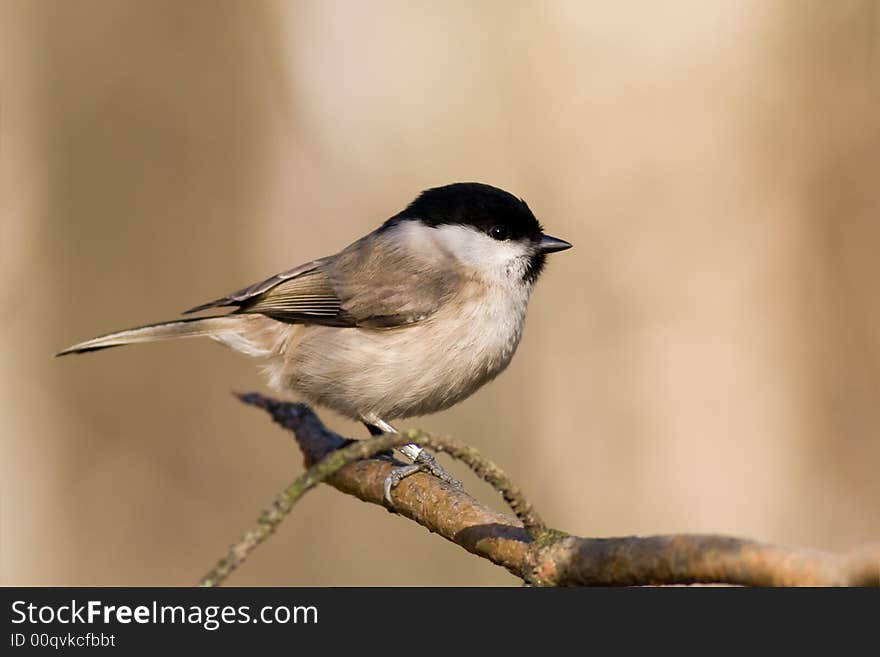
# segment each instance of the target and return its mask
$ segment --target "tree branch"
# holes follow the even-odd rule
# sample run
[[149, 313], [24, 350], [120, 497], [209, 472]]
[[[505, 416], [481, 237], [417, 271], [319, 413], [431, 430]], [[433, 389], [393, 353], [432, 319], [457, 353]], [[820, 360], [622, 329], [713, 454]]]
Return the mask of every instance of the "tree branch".
[[590, 585], [643, 585], [717, 583], [761, 586], [795, 586], [880, 585], [880, 548], [866, 549], [848, 556], [774, 546], [754, 541], [714, 535], [682, 535], [610, 538], [581, 538], [547, 528], [528, 501], [500, 468], [480, 455], [475, 449], [453, 439], [436, 437], [420, 432], [384, 435], [361, 441], [349, 441], [328, 430], [306, 405], [282, 402], [253, 393], [239, 396], [244, 402], [267, 410], [276, 422], [293, 432], [309, 469], [280, 494], [260, 517], [256, 528], [245, 534], [200, 582], [204, 586], [218, 585], [270, 535], [300, 497], [321, 481], [364, 501], [384, 506], [383, 483], [394, 465], [390, 460], [370, 457], [391, 448], [411, 442], [445, 452], [469, 465], [474, 472], [497, 489], [516, 515], [516, 519], [491, 510], [467, 494], [421, 472], [402, 481], [394, 491], [394, 511], [471, 552], [509, 570], [529, 584], [547, 586]]

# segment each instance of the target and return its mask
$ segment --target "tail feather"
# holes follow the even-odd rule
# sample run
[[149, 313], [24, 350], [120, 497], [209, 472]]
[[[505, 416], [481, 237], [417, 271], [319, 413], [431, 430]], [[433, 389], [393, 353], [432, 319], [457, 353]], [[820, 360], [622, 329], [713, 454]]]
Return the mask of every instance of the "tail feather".
[[69, 347], [57, 353], [56, 357], [74, 353], [83, 353], [123, 345], [150, 342], [171, 339], [193, 337], [209, 337], [234, 347], [243, 340], [242, 332], [247, 328], [248, 321], [244, 315], [228, 315], [223, 316], [187, 319], [158, 323], [115, 332], [96, 337]]

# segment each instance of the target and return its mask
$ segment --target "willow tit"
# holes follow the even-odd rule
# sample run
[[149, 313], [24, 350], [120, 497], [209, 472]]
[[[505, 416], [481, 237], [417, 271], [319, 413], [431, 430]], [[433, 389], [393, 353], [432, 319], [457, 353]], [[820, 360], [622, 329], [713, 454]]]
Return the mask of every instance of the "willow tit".
[[[209, 337], [237, 351], [263, 360], [270, 385], [277, 391], [296, 391], [308, 401], [364, 423], [372, 434], [396, 431], [387, 421], [435, 412], [459, 403], [506, 369], [521, 339], [528, 301], [534, 284], [544, 266], [546, 254], [571, 248], [568, 242], [546, 235], [526, 203], [501, 189], [479, 183], [457, 183], [424, 191], [404, 210], [335, 255], [315, 260], [191, 309], [184, 314], [234, 306], [229, 314], [158, 323], [103, 335], [65, 349], [57, 355], [92, 351], [121, 345], [187, 337]], [[415, 464], [395, 469], [384, 485], [389, 503], [391, 490], [403, 477], [423, 469], [457, 484], [428, 453], [413, 444], [401, 449]]]

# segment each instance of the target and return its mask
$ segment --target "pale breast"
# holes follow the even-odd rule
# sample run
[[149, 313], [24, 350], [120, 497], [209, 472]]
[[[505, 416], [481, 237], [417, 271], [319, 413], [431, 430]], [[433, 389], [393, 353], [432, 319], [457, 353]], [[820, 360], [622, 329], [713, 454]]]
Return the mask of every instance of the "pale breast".
[[419, 324], [388, 330], [303, 326], [292, 335], [283, 352], [271, 364], [278, 385], [298, 391], [310, 402], [328, 407], [356, 420], [372, 414], [385, 420], [427, 414], [449, 407], [470, 395], [505, 369], [511, 360], [521, 337], [528, 294], [518, 295], [499, 289], [496, 294], [466, 295]]

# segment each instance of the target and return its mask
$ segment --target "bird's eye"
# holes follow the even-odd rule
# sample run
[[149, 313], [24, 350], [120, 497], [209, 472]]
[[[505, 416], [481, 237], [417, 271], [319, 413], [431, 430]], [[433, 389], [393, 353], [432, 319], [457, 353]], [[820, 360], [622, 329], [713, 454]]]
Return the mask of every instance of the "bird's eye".
[[509, 238], [509, 231], [507, 227], [503, 225], [495, 225], [490, 228], [488, 232], [489, 236], [496, 240], [502, 241]]

